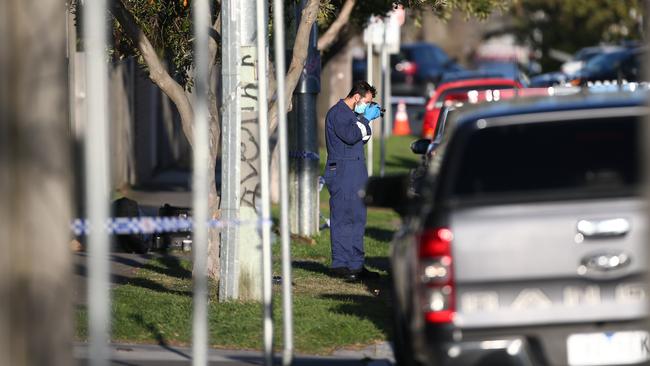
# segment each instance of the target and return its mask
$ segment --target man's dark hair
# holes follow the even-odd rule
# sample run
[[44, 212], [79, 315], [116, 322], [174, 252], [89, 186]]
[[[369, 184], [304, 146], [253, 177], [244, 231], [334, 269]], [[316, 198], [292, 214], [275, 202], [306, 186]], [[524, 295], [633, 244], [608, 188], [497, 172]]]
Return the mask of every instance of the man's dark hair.
[[352, 88], [347, 96], [348, 99], [356, 94], [360, 94], [363, 98], [369, 91], [370, 93], [371, 91], [373, 99], [376, 95], [376, 89], [368, 83], [365, 81], [356, 81], [355, 83], [354, 81]]

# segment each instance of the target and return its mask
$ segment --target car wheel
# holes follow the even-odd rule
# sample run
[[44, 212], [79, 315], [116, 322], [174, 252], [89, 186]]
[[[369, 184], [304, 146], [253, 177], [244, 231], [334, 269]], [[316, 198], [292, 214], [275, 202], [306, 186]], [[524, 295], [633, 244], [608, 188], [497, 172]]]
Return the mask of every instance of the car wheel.
[[[423, 366], [415, 360], [414, 355], [414, 349], [413, 351], [411, 336], [397, 307], [397, 302], [393, 301], [394, 306], [393, 314], [394, 312], [393, 321], [394, 330], [393, 335], [393, 346], [396, 365], [401, 366]], [[394, 291], [393, 293], [393, 299], [395, 299]]]

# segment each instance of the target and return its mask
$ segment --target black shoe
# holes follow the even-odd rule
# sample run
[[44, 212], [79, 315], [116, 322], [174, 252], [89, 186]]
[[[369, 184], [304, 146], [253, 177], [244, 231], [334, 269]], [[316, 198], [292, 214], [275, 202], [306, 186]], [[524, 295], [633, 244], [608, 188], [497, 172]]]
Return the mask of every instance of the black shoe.
[[341, 278], [347, 278], [351, 273], [349, 269], [345, 267], [334, 267], [330, 269], [330, 272], [331, 276]]
[[353, 274], [357, 274], [355, 275], [360, 279], [366, 280], [371, 279], [376, 279], [380, 278], [380, 274], [377, 272], [369, 270], [365, 267], [360, 268], [362, 269], [356, 271], [352, 271]]
[[344, 277], [345, 281], [348, 282], [356, 282], [362, 280], [362, 279], [359, 274], [360, 273], [354, 273], [350, 272], [349, 274]]

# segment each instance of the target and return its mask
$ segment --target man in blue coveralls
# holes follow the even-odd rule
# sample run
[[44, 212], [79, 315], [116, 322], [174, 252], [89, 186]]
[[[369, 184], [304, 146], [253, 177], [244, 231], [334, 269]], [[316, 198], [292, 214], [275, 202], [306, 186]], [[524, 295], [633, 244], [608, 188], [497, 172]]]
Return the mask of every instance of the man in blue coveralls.
[[380, 274], [367, 270], [364, 266], [364, 246], [363, 242], [366, 222], [366, 208], [358, 192], [364, 188], [368, 179], [364, 153], [364, 144], [372, 137], [369, 122], [379, 117], [381, 113], [380, 107], [375, 103], [370, 104], [376, 93], [375, 88], [364, 81], [357, 81], [346, 98], [341, 100], [327, 112], [325, 127], [326, 131], [327, 161], [324, 174], [324, 179], [330, 193], [330, 216], [332, 261], [331, 268], [332, 274], [354, 281], [360, 279], [377, 278]]

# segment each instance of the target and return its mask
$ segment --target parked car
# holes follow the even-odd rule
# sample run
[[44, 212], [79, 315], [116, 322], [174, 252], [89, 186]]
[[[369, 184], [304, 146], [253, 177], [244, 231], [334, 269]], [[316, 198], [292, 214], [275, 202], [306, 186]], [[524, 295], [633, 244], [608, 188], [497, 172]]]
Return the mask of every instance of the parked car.
[[[498, 71], [486, 70], [461, 70], [463, 71], [448, 72], [443, 75], [439, 83], [447, 83], [449, 82], [466, 80], [477, 79], [496, 78], [515, 79], [508, 76], [508, 73], [503, 73]], [[516, 80], [520, 82], [522, 81]]]
[[436, 128], [436, 124], [442, 107], [447, 103], [452, 104], [456, 101], [463, 101], [467, 100], [468, 96], [467, 92], [471, 90], [501, 89], [514, 88], [521, 88], [522, 84], [516, 80], [503, 78], [489, 78], [483, 78], [465, 79], [441, 83], [430, 98], [426, 105], [422, 128], [422, 137], [431, 139]]
[[547, 87], [552, 86], [563, 85], [569, 82], [570, 78], [566, 74], [562, 72], [549, 72], [531, 77], [529, 85], [531, 87]]
[[507, 78], [519, 81], [522, 84], [527, 86], [529, 82], [529, 74], [538, 74], [541, 70], [537, 63], [532, 63], [526, 67], [513, 60], [509, 61], [505, 60], [501, 61], [497, 60], [475, 60], [474, 65], [477, 70], [485, 72], [497, 73], [501, 74], [503, 78]]
[[590, 59], [580, 71], [576, 73], [571, 82], [574, 85], [583, 85], [589, 82], [602, 81], [640, 81], [641, 75], [641, 66], [642, 59], [646, 57], [647, 51], [645, 48], [633, 48], [614, 52], [600, 54]]
[[372, 178], [364, 194], [367, 204], [394, 208], [403, 216], [403, 225], [393, 239], [391, 257], [395, 318], [394, 346], [398, 365], [597, 365], [646, 364], [650, 358], [645, 286], [647, 233], [647, 214], [641, 179], [641, 124], [647, 113], [647, 93], [593, 93], [473, 106], [449, 118], [421, 194], [415, 199], [408, 194], [406, 177]]
[[420, 164], [410, 172], [410, 179], [409, 188], [413, 194], [419, 194], [421, 187], [429, 169], [430, 164], [434, 161], [438, 146], [442, 143], [447, 120], [457, 113], [462, 112], [464, 106], [469, 105], [474, 105], [480, 103], [495, 103], [506, 100], [526, 98], [545, 97], [556, 94], [561, 95], [570, 95], [579, 92], [580, 88], [562, 88], [558, 89], [550, 88], [522, 88], [520, 89], [503, 89], [471, 90], [467, 92], [467, 96], [462, 101], [458, 100], [453, 103], [445, 103], [441, 109], [431, 138], [422, 138], [411, 143], [411, 151], [415, 154], [422, 155]]
[[[455, 60], [451, 58], [439, 47], [433, 44], [422, 42], [416, 43], [404, 44], [400, 47], [400, 53], [390, 56], [391, 78], [392, 94], [398, 96], [424, 96], [428, 97], [433, 91], [440, 80], [445, 73], [464, 70]], [[356, 79], [366, 79], [366, 59], [355, 59], [353, 62], [353, 77]]]
[[610, 45], [604, 45], [602, 46], [592, 46], [583, 48], [576, 52], [572, 59], [562, 64], [561, 71], [567, 77], [571, 77], [580, 71], [588, 61], [596, 56], [607, 53], [618, 52], [625, 50], [625, 47]]

